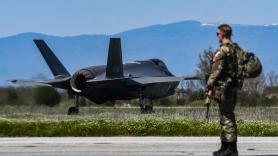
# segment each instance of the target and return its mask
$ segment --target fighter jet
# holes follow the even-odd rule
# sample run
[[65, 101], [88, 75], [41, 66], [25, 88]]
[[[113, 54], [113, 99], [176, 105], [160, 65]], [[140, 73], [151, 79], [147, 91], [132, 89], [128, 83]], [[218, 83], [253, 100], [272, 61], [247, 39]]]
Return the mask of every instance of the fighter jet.
[[[99, 65], [83, 68], [77, 71], [72, 76], [59, 60], [48, 46], [43, 40], [34, 40], [35, 43], [49, 67], [55, 79], [47, 80], [11, 80], [11, 82], [16, 84], [29, 83], [39, 85], [44, 85], [67, 90], [69, 94], [73, 95], [75, 98], [75, 106], [68, 109], [68, 114], [78, 114], [79, 110], [79, 97], [82, 96], [98, 104], [101, 104], [107, 101], [139, 99], [139, 105], [142, 113], [149, 113], [154, 112], [153, 107], [152, 100], [169, 96], [174, 94], [175, 90], [178, 86], [180, 81], [184, 80], [196, 79], [196, 77], [175, 77], [168, 69], [164, 62], [159, 59], [153, 59], [137, 61], [123, 64], [122, 57], [121, 42], [120, 38], [110, 38], [110, 42], [109, 47], [107, 63], [106, 65]], [[145, 99], [150, 99], [150, 104], [145, 105]]]

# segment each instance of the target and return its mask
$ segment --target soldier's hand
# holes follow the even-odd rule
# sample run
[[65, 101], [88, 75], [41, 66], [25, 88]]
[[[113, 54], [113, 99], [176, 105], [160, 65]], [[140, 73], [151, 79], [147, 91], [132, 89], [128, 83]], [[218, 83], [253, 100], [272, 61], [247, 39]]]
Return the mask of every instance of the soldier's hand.
[[212, 90], [208, 90], [207, 95], [210, 99], [211, 98], [213, 97], [213, 93]]

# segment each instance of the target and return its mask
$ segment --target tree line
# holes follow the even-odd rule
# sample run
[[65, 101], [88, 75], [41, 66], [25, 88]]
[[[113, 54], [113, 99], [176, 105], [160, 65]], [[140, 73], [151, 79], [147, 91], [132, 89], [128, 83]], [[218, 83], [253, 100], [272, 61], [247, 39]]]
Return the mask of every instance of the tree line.
[[[242, 106], [278, 106], [278, 74], [274, 71], [270, 71], [267, 73], [262, 72], [260, 76], [256, 78], [252, 79], [248, 79], [244, 80], [244, 83], [242, 89], [238, 94], [238, 104]], [[193, 80], [189, 81], [185, 81], [181, 83], [181, 87], [178, 91], [180, 94], [183, 93], [188, 97], [189, 102], [201, 100], [205, 98], [206, 79], [210, 71], [211, 60], [214, 52], [211, 47], [199, 54], [199, 59], [197, 65], [196, 74], [200, 77], [204, 78], [204, 80], [196, 81]]]

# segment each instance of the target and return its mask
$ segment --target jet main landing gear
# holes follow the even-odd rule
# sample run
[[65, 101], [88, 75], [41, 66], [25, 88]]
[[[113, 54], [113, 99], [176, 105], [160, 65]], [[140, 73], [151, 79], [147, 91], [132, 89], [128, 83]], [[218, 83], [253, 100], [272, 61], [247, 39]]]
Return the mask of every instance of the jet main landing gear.
[[75, 106], [69, 108], [68, 111], [68, 115], [78, 115], [79, 113], [79, 95], [75, 95], [75, 103], [74, 101]]

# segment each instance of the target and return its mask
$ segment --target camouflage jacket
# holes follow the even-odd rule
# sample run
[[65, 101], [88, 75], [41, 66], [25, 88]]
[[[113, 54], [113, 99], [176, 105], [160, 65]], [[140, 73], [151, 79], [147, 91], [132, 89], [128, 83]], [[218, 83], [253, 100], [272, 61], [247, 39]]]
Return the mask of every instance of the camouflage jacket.
[[223, 85], [227, 85], [225, 86], [232, 84], [235, 78], [236, 74], [237, 66], [236, 61], [236, 52], [233, 47], [233, 43], [231, 41], [227, 43], [225, 43], [220, 45], [220, 47], [215, 53], [213, 57], [211, 69], [209, 77], [207, 82], [207, 86], [210, 88], [212, 88]]

